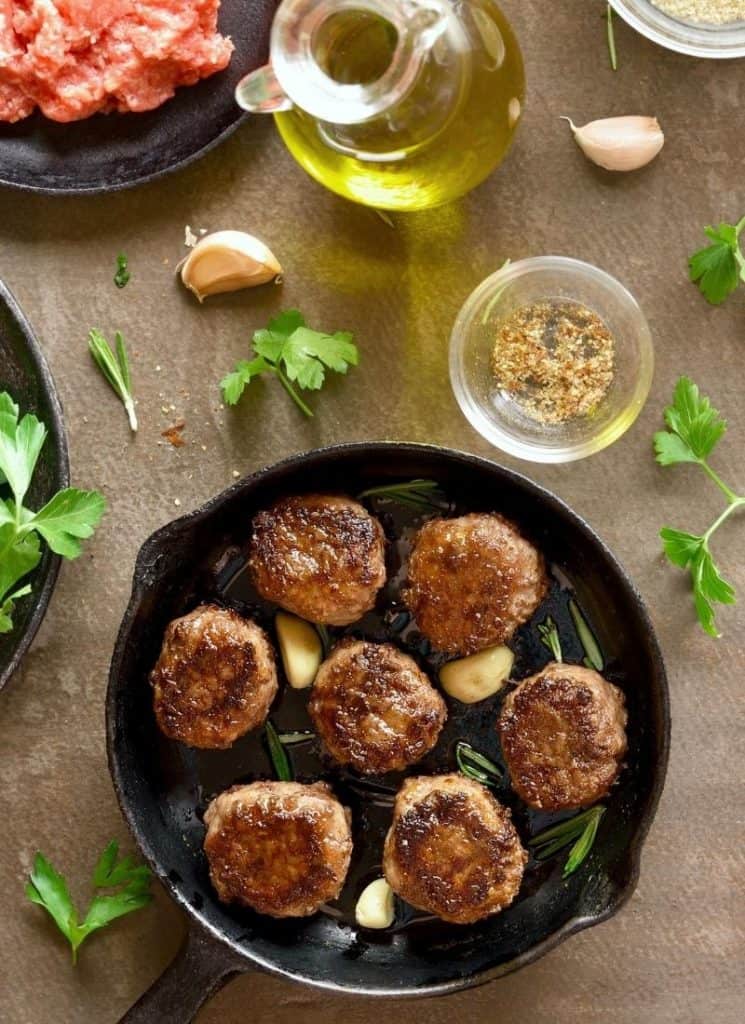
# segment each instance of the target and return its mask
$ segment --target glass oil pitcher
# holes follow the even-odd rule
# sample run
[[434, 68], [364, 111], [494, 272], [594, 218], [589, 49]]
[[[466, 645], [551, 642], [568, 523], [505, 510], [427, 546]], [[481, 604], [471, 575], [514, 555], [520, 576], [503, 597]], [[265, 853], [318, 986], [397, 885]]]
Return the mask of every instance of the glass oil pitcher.
[[243, 78], [235, 93], [239, 105], [248, 111], [274, 114], [279, 131], [293, 156], [315, 179], [346, 198], [375, 207], [393, 210], [416, 210], [445, 203], [473, 189], [501, 162], [509, 147], [523, 107], [524, 75], [521, 54], [511, 28], [493, 0], [283, 0], [277, 11], [271, 34], [270, 64]]

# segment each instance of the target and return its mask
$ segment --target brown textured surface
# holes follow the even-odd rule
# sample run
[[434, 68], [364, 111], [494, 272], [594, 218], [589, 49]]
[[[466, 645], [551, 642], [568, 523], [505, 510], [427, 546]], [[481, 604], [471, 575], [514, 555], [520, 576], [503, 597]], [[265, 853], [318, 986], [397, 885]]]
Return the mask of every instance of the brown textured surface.
[[[455, 207], [385, 223], [368, 211], [348, 206], [308, 181], [284, 153], [268, 121], [245, 126], [224, 146], [181, 175], [130, 193], [68, 200], [0, 193], [0, 273], [13, 288], [44, 343], [66, 407], [75, 482], [105, 489], [113, 508], [79, 562], [64, 566], [48, 617], [21, 671], [0, 697], [0, 897], [4, 942], [0, 971], [3, 1024], [111, 1024], [164, 967], [180, 943], [184, 922], [160, 893], [153, 908], [118, 922], [84, 948], [75, 971], [48, 921], [20, 895], [24, 875], [37, 845], [68, 872], [81, 899], [97, 852], [114, 835], [131, 851], [105, 766], [103, 697], [109, 654], [128, 595], [134, 553], [151, 530], [210, 496], [233, 477], [290, 452], [341, 438], [407, 438], [490, 452], [461, 417], [447, 387], [448, 330], [467, 292], [506, 258], [553, 252], [580, 256], [616, 273], [639, 297], [654, 331], [658, 364], [650, 400], [634, 428], [612, 448], [586, 461], [563, 467], [519, 466], [572, 503], [617, 551], [648, 601], [668, 660], [673, 702], [673, 748], [668, 784], [645, 851], [638, 893], [615, 920], [577, 936], [527, 970], [471, 993], [406, 1005], [333, 997], [269, 977], [246, 977], [231, 984], [201, 1013], [198, 1024], [238, 1024], [248, 1017], [284, 1024], [369, 1024], [383, 1014], [404, 1014], [412, 1024], [442, 1024], [460, 1017], [476, 1024], [740, 1024], [745, 996], [743, 769], [745, 754], [742, 610], [728, 609], [720, 617], [725, 636], [713, 643], [695, 626], [684, 578], [660, 558], [656, 531], [663, 522], [702, 530], [721, 509], [721, 497], [694, 468], [658, 469], [650, 456], [650, 441], [678, 373], [689, 372], [727, 414], [731, 431], [715, 462], [724, 479], [745, 490], [745, 402], [745, 290], [720, 309], [709, 308], [685, 278], [685, 256], [700, 243], [702, 224], [745, 214], [744, 159], [745, 61], [708, 63], [666, 53], [618, 25], [619, 73], [607, 70], [602, 4], [569, 0], [503, 0], [525, 47], [529, 88], [525, 122], [509, 160], [486, 185]], [[245, 353], [249, 333], [279, 307], [295, 304], [320, 328], [356, 328], [363, 364], [324, 390], [315, 420], [304, 421], [274, 381], [261, 384], [234, 414], [221, 410], [215, 383]], [[186, 222], [197, 228], [245, 227], [267, 240], [287, 270], [283, 289], [216, 298], [201, 308], [172, 281]], [[636, 112], [658, 114], [669, 138], [660, 160], [638, 174], [615, 179], [585, 163], [558, 114], [581, 119]], [[125, 331], [133, 349], [142, 433], [131, 442], [123, 412], [87, 361], [84, 332], [92, 325]], [[745, 593], [741, 521], [728, 524], [714, 543], [734, 583]], [[128, 252], [134, 278], [122, 293], [111, 284], [118, 249]], [[180, 414], [186, 419], [186, 447], [176, 450], [159, 435]]]

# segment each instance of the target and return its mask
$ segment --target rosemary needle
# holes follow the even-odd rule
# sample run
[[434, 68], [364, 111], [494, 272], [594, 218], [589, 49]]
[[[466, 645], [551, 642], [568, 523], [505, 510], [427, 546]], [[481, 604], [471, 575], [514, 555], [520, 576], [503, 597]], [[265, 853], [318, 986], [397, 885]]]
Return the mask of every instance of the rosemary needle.
[[571, 843], [571, 847], [563, 871], [563, 877], [567, 878], [584, 862], [593, 845], [601, 818], [605, 812], [604, 805], [597, 805], [540, 833], [529, 840], [528, 845], [534, 848], [534, 853], [537, 859], [541, 860], [550, 858]]
[[556, 662], [563, 663], [563, 657], [561, 644], [556, 624], [552, 617], [548, 616], [544, 622], [538, 625], [538, 629], [541, 641], [552, 653]]
[[460, 772], [468, 778], [488, 786], [498, 785], [503, 777], [500, 769], [495, 763], [475, 749], [468, 742], [460, 740], [456, 745], [455, 751], [456, 761]]
[[427, 510], [442, 511], [446, 500], [441, 488], [436, 481], [422, 479], [415, 479], [405, 482], [378, 486], [369, 488], [360, 492], [357, 499], [374, 498], [389, 500], [403, 505], [421, 510]]
[[129, 362], [121, 332], [116, 331], [116, 355], [112, 350], [107, 340], [99, 330], [93, 328], [89, 334], [89, 349], [94, 360], [108, 383], [123, 403], [128, 416], [130, 427], [133, 432], [137, 432], [138, 426], [133, 397]]
[[585, 664], [599, 672], [604, 669], [604, 660], [596, 639], [590, 627], [579, 608], [574, 599], [569, 599], [569, 609], [579, 638], [585, 652]]
[[283, 781], [292, 781], [294, 776], [289, 759], [278, 734], [271, 721], [267, 720], [265, 724], [265, 731], [266, 739], [275, 774], [278, 780]]
[[615, 41], [614, 24], [613, 18], [614, 14], [612, 6], [608, 2], [606, 15], [607, 21], [607, 37], [610, 66], [614, 72], [618, 70], [617, 54]]

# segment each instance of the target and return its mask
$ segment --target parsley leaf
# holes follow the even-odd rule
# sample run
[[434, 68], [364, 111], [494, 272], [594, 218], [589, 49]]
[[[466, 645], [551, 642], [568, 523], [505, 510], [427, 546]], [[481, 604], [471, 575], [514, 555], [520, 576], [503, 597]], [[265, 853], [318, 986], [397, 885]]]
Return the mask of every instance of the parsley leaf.
[[19, 423], [19, 408], [6, 391], [0, 394], [0, 470], [14, 495], [16, 504], [20, 505], [28, 489], [39, 454], [46, 437], [46, 429], [34, 415], [28, 413]]
[[700, 289], [708, 301], [713, 304], [721, 304], [737, 287], [740, 281], [745, 281], [745, 259], [742, 254], [739, 243], [739, 237], [745, 226], [745, 217], [736, 225], [720, 223], [718, 227], [708, 226], [703, 230], [712, 243], [692, 255], [689, 260], [689, 274], [692, 281], [697, 282]]
[[[118, 844], [113, 840], [105, 849], [94, 870], [92, 884], [96, 892], [89, 906], [84, 920], [80, 922], [65, 879], [41, 853], [37, 853], [25, 892], [29, 900], [45, 908], [71, 945], [73, 964], [77, 959], [77, 950], [89, 935], [116, 919], [147, 905], [153, 899], [149, 891], [151, 872], [145, 865], [136, 865], [128, 856], [117, 863]], [[100, 893], [100, 889], [118, 889], [112, 893]]]
[[704, 533], [700, 535], [665, 526], [660, 532], [664, 552], [671, 564], [690, 571], [695, 606], [701, 626], [710, 635], [716, 638], [720, 635], [716, 626], [714, 604], [735, 604], [736, 596], [733, 586], [723, 578], [714, 560], [709, 544], [714, 533], [731, 514], [745, 506], [745, 496], [739, 495], [723, 482], [707, 461], [710, 455], [726, 431], [726, 424], [707, 397], [701, 395], [696, 385], [686, 377], [681, 377], [675, 388], [672, 405], [665, 408], [665, 421], [670, 430], [657, 433], [654, 439], [656, 459], [663, 466], [684, 463], [697, 463], [728, 499], [726, 508]]
[[0, 528], [0, 600], [5, 601], [6, 596], [16, 583], [34, 569], [41, 559], [41, 552], [38, 538], [33, 532], [23, 536], [18, 536], [18, 529], [13, 522]]
[[658, 450], [658, 461], [665, 466], [680, 461], [696, 461], [707, 458], [726, 431], [726, 423], [712, 406], [708, 398], [700, 395], [698, 387], [687, 377], [681, 377], [676, 384], [672, 405], [666, 408], [664, 414], [665, 422], [673, 433], [661, 432], [655, 436], [655, 446]]
[[114, 276], [114, 282], [117, 288], [123, 289], [131, 279], [131, 275], [128, 269], [128, 259], [125, 253], [119, 253], [117, 256], [117, 269]]
[[70, 488], [59, 492], [37, 513], [23, 505], [47, 434], [45, 426], [31, 413], [19, 418], [19, 408], [8, 393], [0, 392], [0, 477], [14, 497], [0, 500], [0, 633], [7, 633], [13, 628], [12, 617], [15, 601], [29, 592], [29, 587], [16, 588], [17, 583], [37, 566], [41, 558], [40, 536], [53, 551], [67, 558], [75, 558], [80, 552], [80, 540], [90, 536], [100, 520], [105, 508], [104, 498], [97, 492], [85, 492]]
[[241, 397], [246, 386], [253, 379], [272, 367], [264, 358], [260, 357], [251, 361], [239, 361], [234, 372], [226, 376], [221, 383], [225, 403], [232, 405], [236, 404]]
[[54, 552], [69, 559], [74, 559], [80, 554], [81, 548], [80, 539], [86, 539], [93, 534], [95, 525], [101, 520], [105, 507], [104, 497], [96, 491], [85, 492], [72, 487], [59, 492], [33, 517], [33, 528], [40, 533]]
[[327, 369], [345, 375], [349, 367], [359, 364], [359, 354], [350, 332], [340, 331], [331, 334], [310, 328], [299, 310], [287, 310], [274, 317], [266, 328], [256, 331], [253, 336], [253, 347], [256, 359], [239, 361], [233, 373], [228, 374], [220, 383], [225, 404], [236, 405], [248, 384], [257, 377], [266, 372], [273, 373], [299, 408], [309, 417], [314, 414], [301, 398], [293, 384], [304, 390], [318, 390], [324, 385]]
[[685, 569], [697, 554], [703, 541], [702, 537], [694, 535], [668, 527], [663, 527], [660, 532], [660, 536], [663, 542], [663, 548], [669, 560], [675, 565]]
[[25, 585], [6, 597], [0, 604], [0, 634], [7, 633], [13, 629], [12, 615], [15, 607], [15, 603], [18, 599], [31, 593], [31, 586]]

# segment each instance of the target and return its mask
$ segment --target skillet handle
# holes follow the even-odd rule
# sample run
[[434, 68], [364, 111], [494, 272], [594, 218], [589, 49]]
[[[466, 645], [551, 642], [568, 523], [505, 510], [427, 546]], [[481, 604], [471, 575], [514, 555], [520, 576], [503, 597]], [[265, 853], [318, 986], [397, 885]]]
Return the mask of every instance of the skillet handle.
[[235, 975], [246, 971], [245, 963], [226, 950], [224, 946], [208, 936], [202, 929], [192, 925], [182, 946], [175, 958], [162, 974], [120, 1020], [120, 1024], [191, 1024], [202, 1005]]

